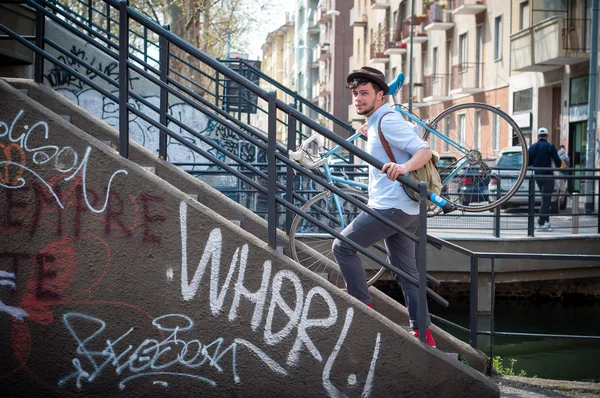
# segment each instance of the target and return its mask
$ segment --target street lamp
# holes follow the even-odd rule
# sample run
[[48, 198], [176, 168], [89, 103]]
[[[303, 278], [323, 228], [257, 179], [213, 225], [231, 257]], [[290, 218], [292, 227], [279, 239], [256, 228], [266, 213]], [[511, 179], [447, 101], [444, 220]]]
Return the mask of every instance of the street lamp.
[[[338, 16], [342, 18], [343, 28], [343, 32], [342, 55], [342, 79], [345, 79], [346, 73], [345, 69], [346, 55], [345, 57], [346, 35], [346, 21], [344, 16], [337, 10], [329, 10], [326, 14], [331, 16], [338, 17]], [[341, 114], [341, 118], [345, 126], [347, 122], [345, 116], [345, 107], [347, 106], [344, 102], [345, 85], [341, 83], [341, 93], [340, 100], [342, 104]]]

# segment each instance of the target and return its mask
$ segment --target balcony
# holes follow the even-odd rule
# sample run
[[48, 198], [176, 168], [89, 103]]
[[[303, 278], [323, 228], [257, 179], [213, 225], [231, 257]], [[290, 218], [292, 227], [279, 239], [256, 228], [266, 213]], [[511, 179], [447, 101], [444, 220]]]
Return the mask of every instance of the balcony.
[[316, 21], [316, 17], [317, 9], [313, 10], [312, 11], [310, 16], [307, 20], [307, 26], [308, 24], [307, 30], [309, 34], [315, 34], [319, 33], [320, 29], [318, 22]]
[[324, 98], [330, 95], [330, 93], [328, 89], [328, 85], [326, 83], [319, 81], [317, 81], [312, 87], [312, 92], [311, 101], [313, 102], [317, 102], [319, 98], [320, 97]]
[[328, 7], [324, 4], [322, 4], [316, 8], [314, 14], [313, 21], [313, 25], [325, 24], [330, 20], [331, 16], [327, 15]]
[[390, 7], [390, 0], [371, 0], [371, 4], [370, 8], [373, 9], [386, 9]]
[[319, 63], [318, 59], [315, 58], [315, 53], [316, 49], [312, 49], [314, 50], [310, 53], [306, 55], [308, 55], [307, 63], [309, 68], [317, 68], [319, 67]]
[[453, 99], [449, 93], [450, 75], [448, 74], [433, 74], [424, 77], [424, 95], [423, 102], [442, 102], [447, 101]]
[[313, 59], [312, 57], [313, 62], [324, 61], [325, 61], [331, 57], [330, 48], [330, 47], [329, 43], [319, 43], [314, 47], [313, 54]]
[[401, 41], [401, 31], [395, 30], [389, 32], [386, 36], [385, 44], [385, 48], [384, 54], [389, 55], [401, 55], [406, 54], [407, 50], [407, 45]]
[[386, 48], [385, 47], [385, 43], [382, 41], [378, 41], [371, 43], [370, 50], [370, 63], [389, 63], [389, 55], [385, 53]]
[[[426, 106], [429, 105], [423, 102], [423, 83], [415, 83], [413, 86], [412, 99], [412, 103], [415, 108]], [[403, 104], [407, 104], [409, 100], [409, 84], [405, 83], [401, 89], [401, 98], [400, 102]]]
[[589, 60], [590, 54], [591, 21], [587, 19], [568, 19], [560, 17], [553, 17], [515, 34], [510, 37], [511, 55], [511, 71], [528, 71], [543, 72], [565, 65], [578, 63]]
[[[416, 44], [424, 43], [428, 41], [428, 35], [424, 28], [426, 25], [427, 17], [414, 17], [413, 30], [413, 43]], [[410, 34], [411, 30], [410, 19], [409, 17], [408, 19], [404, 21], [402, 28], [402, 43], [408, 45], [410, 42]]]
[[469, 95], [479, 93], [484, 91], [483, 82], [483, 63], [461, 63], [452, 67], [451, 84], [451, 88], [450, 95]]
[[353, 27], [360, 27], [365, 28], [367, 25], [367, 15], [363, 13], [359, 14], [357, 9], [353, 7], [350, 11], [350, 25]]
[[452, 11], [452, 15], [475, 15], [480, 13], [486, 11], [487, 7], [484, 0], [455, 0], [454, 7]]
[[454, 23], [452, 20], [452, 11], [445, 8], [438, 4], [431, 4], [428, 15], [428, 20], [427, 24], [424, 28], [425, 31], [445, 31], [454, 28]]

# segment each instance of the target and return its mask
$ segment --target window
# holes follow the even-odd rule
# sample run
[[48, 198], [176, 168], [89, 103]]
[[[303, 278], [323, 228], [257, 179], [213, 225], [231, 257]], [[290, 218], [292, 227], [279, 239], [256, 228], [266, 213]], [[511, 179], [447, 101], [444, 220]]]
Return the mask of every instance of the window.
[[517, 112], [530, 111], [532, 108], [533, 93], [533, 89], [531, 88], [529, 89], [520, 91], [513, 93], [513, 112]]
[[569, 100], [570, 106], [584, 104], [588, 103], [589, 99], [589, 75], [586, 75], [575, 78], [570, 79], [570, 89]]
[[500, 124], [501, 118], [497, 115], [499, 114], [493, 114], [492, 135], [492, 151], [496, 152], [500, 150], [501, 146], [500, 129]]
[[459, 67], [461, 71], [467, 68], [467, 56], [468, 54], [467, 49], [468, 51], [467, 42], [467, 33], [465, 33], [459, 36]]
[[502, 16], [495, 17], [494, 28], [494, 59], [499, 61], [502, 57]]
[[519, 29], [522, 30], [529, 28], [529, 3], [530, 2], [526, 1], [520, 4], [519, 25]]
[[[571, 1], [563, 0], [534, 0], [531, 7], [532, 13], [532, 23], [535, 25], [544, 20], [555, 17], [560, 17], [567, 18], [568, 11], [567, 4], [568, 2], [573, 10], [581, 6], [581, 2], [572, 0]], [[580, 16], [578, 17], [573, 14], [568, 17], [569, 18], [583, 18]]]
[[458, 116], [458, 136], [459, 142], [457, 143], [464, 144], [466, 141], [466, 116], [465, 114], [461, 114], [459, 115]]

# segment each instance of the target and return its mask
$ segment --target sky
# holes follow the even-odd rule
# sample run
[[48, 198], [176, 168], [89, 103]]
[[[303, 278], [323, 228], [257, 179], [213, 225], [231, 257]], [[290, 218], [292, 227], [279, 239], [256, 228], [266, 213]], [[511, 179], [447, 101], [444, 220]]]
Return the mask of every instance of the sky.
[[290, 11], [290, 16], [294, 9], [296, 1], [292, 0], [258, 0], [256, 1], [274, 3], [273, 12], [266, 22], [260, 26], [256, 27], [256, 31], [248, 32], [248, 40], [250, 45], [247, 51], [243, 51], [248, 53], [250, 59], [262, 59], [262, 52], [261, 47], [264, 43], [268, 33], [275, 30], [285, 23], [285, 13]]

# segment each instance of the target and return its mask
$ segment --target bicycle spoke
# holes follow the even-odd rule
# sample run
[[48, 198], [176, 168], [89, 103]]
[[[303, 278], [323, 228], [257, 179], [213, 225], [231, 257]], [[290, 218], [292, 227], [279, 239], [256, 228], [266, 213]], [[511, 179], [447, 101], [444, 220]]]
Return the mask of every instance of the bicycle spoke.
[[457, 165], [461, 159], [465, 159], [462, 169], [447, 173], [448, 178], [445, 182], [442, 195], [454, 203], [461, 209], [468, 211], [482, 211], [491, 209], [505, 202], [515, 193], [524, 178], [526, 165], [515, 171], [514, 176], [516, 188], [503, 192], [501, 196], [489, 190], [495, 186], [491, 184], [494, 174], [492, 168], [502, 149], [514, 146], [519, 147], [521, 152], [526, 156], [526, 143], [518, 127], [510, 117], [495, 107], [481, 103], [467, 103], [454, 106], [445, 110], [432, 121], [432, 125], [437, 127], [437, 133], [442, 135], [468, 149], [468, 153], [463, 153], [436, 137], [432, 137], [432, 144], [438, 151], [443, 159], [453, 159], [452, 164]]
[[[298, 215], [294, 219], [290, 233], [290, 247], [293, 258], [303, 266], [320, 275], [327, 277], [328, 281], [341, 289], [345, 289], [346, 285], [342, 275], [337, 268], [328, 267], [328, 261], [336, 262], [331, 249], [333, 238], [329, 232]], [[341, 232], [342, 226], [339, 210], [335, 203], [335, 196], [328, 192], [323, 192], [310, 199], [301, 209], [337, 232]], [[362, 211], [356, 206], [342, 197], [338, 197], [343, 219], [343, 225], [348, 226]], [[366, 204], [367, 196], [355, 190], [346, 189], [342, 191]], [[302, 244], [317, 252], [321, 255], [312, 255], [303, 249]], [[363, 263], [367, 263], [363, 255], [359, 254]], [[379, 256], [385, 258], [385, 252]], [[320, 238], [313, 238], [316, 233]], [[376, 280], [371, 279], [369, 285]]]

